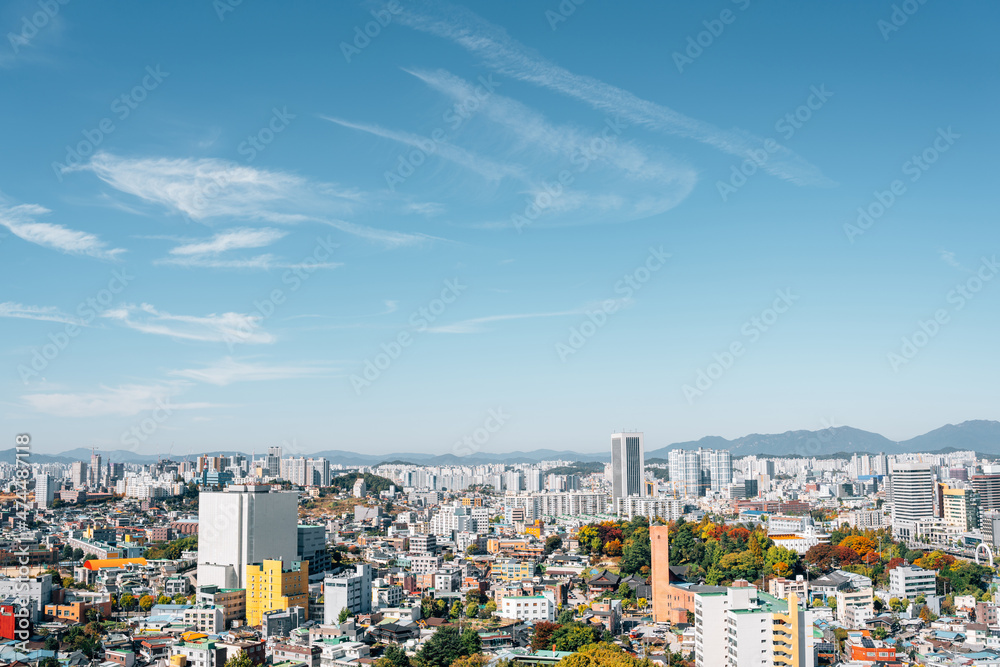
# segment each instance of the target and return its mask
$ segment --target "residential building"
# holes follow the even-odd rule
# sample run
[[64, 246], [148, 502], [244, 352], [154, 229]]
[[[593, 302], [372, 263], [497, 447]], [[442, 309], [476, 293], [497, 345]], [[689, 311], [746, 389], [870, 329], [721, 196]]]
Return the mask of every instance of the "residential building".
[[[265, 639], [273, 637], [287, 637], [291, 635], [292, 631], [306, 623], [308, 612], [304, 607], [296, 606], [285, 609], [268, 611], [263, 614], [261, 625], [261, 631]], [[312, 647], [317, 649], [317, 662], [318, 660], [318, 647]]]
[[890, 578], [889, 587], [890, 597], [902, 599], [914, 600], [919, 595], [934, 595], [936, 591], [936, 571], [910, 566], [898, 566], [890, 570]]
[[220, 607], [223, 613], [224, 623], [224, 628], [231, 628], [234, 621], [244, 621], [246, 614], [246, 589], [221, 589], [214, 585], [198, 586], [196, 599], [199, 604], [206, 604]]
[[36, 506], [40, 509], [46, 509], [50, 507], [55, 497], [55, 480], [47, 474], [43, 473], [35, 476], [35, 498]]
[[324, 605], [324, 624], [330, 625], [336, 623], [339, 615], [343, 609], [347, 609], [351, 614], [366, 614], [371, 612], [372, 582], [372, 575], [371, 566], [367, 564], [357, 564], [353, 572], [349, 570], [336, 575], [328, 574], [324, 579], [323, 585]]
[[221, 606], [209, 605], [197, 605], [183, 610], [183, 618], [185, 625], [194, 626], [201, 632], [208, 634], [217, 634], [225, 631], [226, 627], [224, 610]]
[[[206, 639], [178, 642], [169, 646], [170, 664], [178, 666], [185, 665], [192, 667], [224, 667], [226, 660], [226, 652], [217, 641]], [[183, 656], [183, 662], [176, 659]]]
[[555, 620], [555, 612], [556, 606], [553, 599], [544, 595], [535, 595], [533, 596], [507, 596], [502, 599], [499, 615], [505, 619], [515, 619], [527, 622], [532, 621], [546, 621], [551, 622]]
[[308, 589], [309, 570], [307, 561], [295, 561], [286, 566], [281, 560], [264, 560], [261, 565], [251, 565], [247, 567], [246, 610], [247, 624], [251, 626], [260, 625], [264, 613], [269, 611], [287, 609], [294, 606], [299, 606], [308, 609], [309, 602]]

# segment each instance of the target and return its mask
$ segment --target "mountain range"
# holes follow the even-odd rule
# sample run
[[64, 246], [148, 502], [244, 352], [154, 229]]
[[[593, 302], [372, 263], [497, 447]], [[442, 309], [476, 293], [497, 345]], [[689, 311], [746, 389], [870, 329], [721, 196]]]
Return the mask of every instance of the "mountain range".
[[[905, 441], [893, 441], [879, 434], [849, 427], [833, 427], [817, 431], [798, 430], [777, 434], [753, 434], [730, 440], [717, 436], [707, 436], [698, 440], [677, 443], [644, 452], [646, 460], [666, 458], [672, 449], [729, 449], [735, 458], [751, 455], [828, 457], [835, 453], [878, 453], [895, 454], [909, 452], [941, 453], [957, 450], [971, 450], [990, 456], [1000, 456], [1000, 422], [989, 420], [972, 420], [953, 425], [949, 424]], [[328, 450], [307, 454], [312, 457], [325, 457], [333, 463], [349, 466], [370, 466], [383, 462], [405, 462], [421, 465], [471, 465], [495, 463], [532, 463], [545, 460], [588, 461], [604, 462], [610, 460], [610, 452], [585, 453], [563, 450], [540, 449], [531, 451], [515, 451], [503, 453], [477, 452], [462, 456], [454, 454], [400, 453], [373, 455], [341, 450]], [[169, 456], [162, 454], [141, 454], [127, 450], [97, 451], [107, 461], [149, 464]], [[67, 463], [90, 460], [91, 449], [77, 448], [55, 455], [32, 453], [31, 460], [38, 463]], [[14, 449], [0, 450], [0, 461], [14, 463]], [[244, 454], [248, 453], [231, 450], [203, 452], [210, 456]], [[193, 459], [196, 454], [172, 457]]]

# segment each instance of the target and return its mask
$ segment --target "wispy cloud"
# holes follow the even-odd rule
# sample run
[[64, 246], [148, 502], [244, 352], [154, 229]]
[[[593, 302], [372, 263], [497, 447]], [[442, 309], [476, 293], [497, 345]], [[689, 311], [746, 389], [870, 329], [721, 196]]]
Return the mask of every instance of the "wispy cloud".
[[523, 166], [511, 163], [503, 163], [474, 153], [466, 149], [444, 141], [434, 142], [424, 137], [410, 133], [391, 130], [372, 124], [358, 123], [326, 116], [320, 116], [324, 119], [342, 126], [368, 133], [378, 137], [395, 141], [411, 147], [424, 150], [429, 143], [434, 147], [432, 153], [443, 159], [450, 161], [474, 172], [491, 182], [498, 182], [508, 177], [526, 181], [529, 173]]
[[132, 416], [168, 404], [171, 410], [196, 409], [216, 407], [208, 403], [174, 403], [169, 400], [181, 391], [183, 384], [176, 382], [147, 385], [130, 384], [113, 387], [102, 386], [99, 391], [74, 393], [34, 393], [25, 395], [21, 398], [28, 406], [38, 412], [59, 417], [81, 418], [87, 417]]
[[206, 241], [187, 243], [171, 250], [170, 254], [183, 256], [212, 254], [216, 255], [234, 249], [258, 248], [268, 246], [287, 235], [286, 231], [269, 228], [254, 229], [238, 228], [218, 233]]
[[276, 337], [260, 330], [262, 318], [258, 315], [231, 312], [201, 316], [177, 315], [159, 311], [150, 304], [144, 303], [140, 305], [127, 304], [106, 311], [101, 315], [129, 328], [145, 333], [166, 336], [179, 339], [209, 342], [225, 342], [230, 343], [234, 341], [251, 344], [265, 344], [274, 342]]
[[329, 183], [315, 182], [291, 173], [254, 168], [231, 161], [211, 158], [127, 158], [100, 151], [87, 163], [68, 171], [89, 170], [115, 189], [193, 220], [208, 223], [221, 219], [230, 219], [277, 224], [292, 224], [308, 222], [326, 223], [350, 234], [391, 246], [419, 244], [430, 240], [426, 235], [388, 231], [342, 221], [341, 217], [350, 214], [371, 203], [368, 196], [360, 190]]
[[[399, 16], [400, 23], [426, 33], [450, 40], [481, 59], [485, 65], [502, 75], [533, 84], [578, 100], [603, 113], [620, 115], [626, 122], [659, 132], [698, 141], [731, 155], [746, 158], [749, 151], [762, 149], [764, 139], [739, 129], [721, 129], [709, 123], [686, 116], [670, 108], [641, 98], [627, 91], [589, 76], [575, 74], [552, 62], [510, 37], [504, 29], [489, 22], [464, 7], [436, 2], [424, 4], [421, 10], [407, 8]], [[762, 168], [766, 171], [793, 184], [827, 186], [835, 184], [816, 167], [785, 147], [781, 147]]]
[[582, 314], [584, 310], [569, 310], [565, 311], [519, 314], [508, 314], [488, 316], [469, 319], [450, 324], [428, 328], [427, 332], [438, 333], [463, 334], [481, 333], [491, 330], [484, 325], [496, 322], [515, 320], [540, 318], [557, 317]]
[[0, 198], [0, 226], [6, 227], [12, 234], [28, 242], [69, 254], [89, 256], [105, 260], [114, 260], [126, 250], [110, 248], [94, 234], [75, 230], [57, 224], [37, 222], [36, 217], [50, 213], [50, 210], [35, 204], [8, 205]]
[[28, 306], [13, 302], [2, 302], [0, 305], [0, 317], [26, 319], [61, 323], [82, 325], [84, 323], [79, 318], [63, 313], [54, 307]]
[[298, 366], [272, 365], [235, 360], [231, 357], [226, 357], [214, 364], [202, 368], [174, 370], [169, 375], [221, 386], [225, 386], [236, 382], [282, 380], [322, 375], [327, 373], [331, 370], [320, 365]]
[[[248, 257], [236, 258], [219, 256], [231, 251], [265, 247], [287, 236], [288, 232], [271, 228], [237, 228], [218, 233], [206, 240], [186, 240], [180, 245], [170, 250], [167, 258], [159, 259], [155, 263], [187, 267], [267, 270], [277, 268], [304, 268], [305, 264], [287, 262], [269, 253]], [[312, 262], [307, 266], [311, 270], [336, 268], [343, 264], [332, 262]]]

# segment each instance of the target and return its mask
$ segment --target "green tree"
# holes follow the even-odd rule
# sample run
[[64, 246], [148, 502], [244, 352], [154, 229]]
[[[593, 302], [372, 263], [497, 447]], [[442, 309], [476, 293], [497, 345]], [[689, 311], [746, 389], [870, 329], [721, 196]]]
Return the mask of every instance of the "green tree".
[[230, 658], [225, 663], [225, 667], [255, 667], [249, 655], [246, 651], [240, 650], [237, 654]]
[[479, 653], [482, 648], [482, 643], [478, 633], [475, 629], [469, 627], [464, 630], [460, 636], [460, 640], [464, 648], [465, 655], [474, 655]]
[[575, 616], [575, 612], [571, 609], [567, 608], [560, 612], [557, 618], [557, 623], [561, 625], [574, 622]]
[[466, 605], [465, 611], [465, 616], [468, 618], [475, 618], [478, 614], [479, 609], [479, 605], [475, 602], [471, 602]]
[[574, 623], [561, 626], [552, 636], [552, 640], [557, 650], [574, 652], [585, 646], [599, 641], [601, 637], [597, 634], [597, 630], [582, 623], [574, 622]]
[[376, 662], [376, 667], [411, 667], [410, 658], [402, 647], [394, 644], [390, 644], [385, 649], [382, 656]]
[[58, 651], [60, 643], [56, 637], [52, 636], [47, 636], [44, 642], [43, 649], [47, 651]]
[[119, 601], [121, 607], [125, 610], [130, 610], [135, 604], [135, 597], [128, 593], [124, 593], [126, 594], [121, 595]]
[[149, 612], [154, 604], [154, 598], [150, 595], [145, 595], [140, 598], [139, 603], [140, 609], [144, 612]]
[[450, 618], [456, 620], [460, 618], [462, 614], [463, 608], [462, 604], [459, 600], [455, 600], [452, 604], [450, 608], [449, 613]]
[[417, 653], [417, 657], [420, 663], [427, 667], [447, 667], [458, 658], [467, 654], [457, 627], [453, 626], [445, 626], [437, 630], [433, 636], [429, 638]]
[[83, 559], [85, 555], [84, 551], [80, 548], [74, 548], [72, 554], [72, 559], [78, 561]]
[[561, 548], [563, 543], [561, 535], [556, 534], [548, 537], [545, 542], [544, 550], [546, 554], [550, 554], [555, 551]]
[[338, 624], [342, 624], [346, 622], [352, 615], [350, 611], [347, 607], [343, 607], [339, 613], [338, 618]]

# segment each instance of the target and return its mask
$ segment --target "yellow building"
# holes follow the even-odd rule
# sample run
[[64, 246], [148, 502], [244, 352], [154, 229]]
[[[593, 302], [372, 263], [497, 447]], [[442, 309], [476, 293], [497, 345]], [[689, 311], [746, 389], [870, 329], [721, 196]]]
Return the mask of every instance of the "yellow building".
[[544, 528], [544, 522], [539, 519], [534, 521], [531, 525], [525, 527], [524, 534], [532, 535], [540, 539]]
[[811, 628], [805, 626], [805, 615], [804, 608], [800, 609], [798, 603], [798, 597], [793, 591], [789, 596], [787, 602], [787, 613], [774, 613], [772, 629], [773, 633], [773, 657], [774, 665], [785, 667], [805, 667], [807, 660], [808, 650], [805, 632], [811, 632]]
[[309, 609], [308, 590], [309, 571], [307, 561], [293, 562], [291, 569], [284, 569], [282, 560], [266, 560], [260, 565], [248, 565], [246, 582], [246, 617], [248, 626], [257, 626], [261, 624], [264, 613], [273, 610], [282, 610], [297, 606], [303, 607], [307, 618]]

